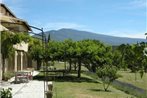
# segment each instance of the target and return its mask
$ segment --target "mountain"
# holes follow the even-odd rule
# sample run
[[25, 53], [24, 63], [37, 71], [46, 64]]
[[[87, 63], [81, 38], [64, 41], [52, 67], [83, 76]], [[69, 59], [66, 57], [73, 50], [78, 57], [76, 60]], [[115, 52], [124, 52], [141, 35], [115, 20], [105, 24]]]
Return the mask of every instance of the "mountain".
[[136, 38], [119, 37], [110, 36], [101, 34], [98, 34], [90, 32], [77, 30], [71, 29], [67, 29], [63, 28], [65, 29], [53, 30], [45, 32], [45, 34], [47, 37], [50, 33], [50, 38], [53, 40], [61, 41], [67, 39], [71, 39], [75, 41], [86, 39], [92, 39], [101, 40], [99, 41], [112, 45], [116, 45], [125, 44], [129, 43], [127, 44], [131, 44], [139, 42], [147, 42], [147, 40], [146, 39]]

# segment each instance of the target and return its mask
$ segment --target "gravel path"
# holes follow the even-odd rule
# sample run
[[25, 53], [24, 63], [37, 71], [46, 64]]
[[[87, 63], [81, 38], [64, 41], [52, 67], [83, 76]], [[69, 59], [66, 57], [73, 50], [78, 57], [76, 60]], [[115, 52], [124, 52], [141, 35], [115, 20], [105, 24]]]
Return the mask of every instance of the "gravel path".
[[[42, 81], [32, 80], [27, 83], [14, 84], [13, 82], [12, 84], [10, 83], [14, 81], [15, 77], [11, 78], [8, 82], [1, 82], [0, 85], [0, 89], [5, 88], [5, 89], [8, 88], [12, 88], [12, 94], [13, 98], [44, 98], [44, 82]], [[34, 71], [33, 74], [33, 76], [35, 76], [40, 73], [36, 71]]]
[[44, 98], [44, 82], [42, 81], [32, 80], [34, 81], [30, 81], [27, 83], [14, 84], [6, 83], [2, 83], [1, 86], [3, 88], [12, 88], [12, 94], [13, 98]]

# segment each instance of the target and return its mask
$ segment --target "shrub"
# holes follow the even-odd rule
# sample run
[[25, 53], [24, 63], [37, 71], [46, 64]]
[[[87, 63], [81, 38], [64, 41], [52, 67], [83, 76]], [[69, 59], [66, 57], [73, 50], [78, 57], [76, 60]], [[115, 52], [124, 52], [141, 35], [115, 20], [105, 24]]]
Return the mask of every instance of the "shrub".
[[102, 67], [97, 69], [97, 74], [100, 79], [101, 77], [101, 79], [103, 83], [104, 90], [107, 91], [110, 84], [119, 77], [121, 76], [117, 74], [117, 68], [114, 66], [110, 66], [106, 65], [108, 66], [104, 66]]
[[4, 80], [6, 80], [6, 81], [15, 75], [14, 74], [13, 72], [7, 72], [5, 73], [4, 74]]
[[0, 92], [0, 98], [12, 98], [12, 93], [11, 92], [12, 88], [5, 89], [3, 88]]

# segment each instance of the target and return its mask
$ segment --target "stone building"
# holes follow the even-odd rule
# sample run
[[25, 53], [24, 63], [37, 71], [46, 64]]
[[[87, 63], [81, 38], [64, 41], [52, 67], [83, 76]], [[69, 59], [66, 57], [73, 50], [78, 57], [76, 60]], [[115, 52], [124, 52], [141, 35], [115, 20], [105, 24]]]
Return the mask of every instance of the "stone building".
[[[2, 74], [5, 72], [12, 72], [25, 69], [28, 67], [29, 67], [27, 52], [28, 50], [28, 43], [22, 42], [22, 43], [14, 45], [13, 47], [14, 47], [16, 51], [15, 50], [15, 55], [12, 57], [5, 60], [5, 64], [4, 66], [6, 67], [3, 67], [2, 63], [2, 59], [0, 59], [0, 81], [2, 78]], [[14, 15], [11, 11], [6, 5], [1, 3], [0, 6], [0, 32], [3, 31], [10, 31], [15, 33], [16, 32], [20, 32], [27, 33], [31, 31], [32, 31], [27, 22], [21, 19], [20, 19]], [[0, 56], [2, 57], [1, 54]]]

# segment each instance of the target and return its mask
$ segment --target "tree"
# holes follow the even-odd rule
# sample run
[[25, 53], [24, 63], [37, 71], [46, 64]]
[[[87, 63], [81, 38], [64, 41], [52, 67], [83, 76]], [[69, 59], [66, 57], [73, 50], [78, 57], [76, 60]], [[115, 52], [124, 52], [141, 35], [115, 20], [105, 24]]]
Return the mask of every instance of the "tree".
[[46, 62], [51, 61], [52, 61], [59, 60], [57, 61], [61, 60], [61, 56], [63, 56], [63, 52], [61, 51], [64, 49], [61, 48], [62, 44], [61, 42], [53, 41], [49, 41], [47, 44], [47, 45], [45, 49], [45, 51], [44, 58]]
[[[122, 58], [121, 52], [116, 49], [113, 51], [113, 58], [112, 56], [113, 61], [112, 59], [112, 65], [113, 65], [120, 69], [122, 68], [122, 64], [126, 64], [124, 63], [124, 59], [123, 61]], [[123, 68], [125, 68], [124, 66]]]
[[135, 81], [136, 79], [136, 73], [139, 72], [140, 72], [141, 77], [142, 77], [146, 67], [147, 59], [143, 53], [143, 51], [146, 45], [146, 43], [142, 42], [143, 43], [139, 43], [130, 45], [128, 44], [124, 46], [126, 47], [123, 47], [125, 51], [122, 51], [124, 55], [123, 57], [124, 63], [127, 67], [128, 68], [133, 72], [135, 73]]
[[114, 66], [106, 65], [102, 67], [97, 69], [97, 74], [100, 79], [101, 77], [101, 79], [103, 83], [104, 90], [107, 91], [111, 83], [119, 77], [119, 75], [117, 73], [117, 68]]
[[81, 65], [84, 64], [85, 64], [85, 68], [86, 66], [90, 71], [95, 72], [96, 72], [96, 68], [99, 67], [96, 65], [101, 65], [99, 64], [106, 61], [103, 59], [108, 59], [104, 57], [103, 57], [105, 53], [105, 56], [109, 56], [109, 52], [107, 54], [107, 50], [108, 52], [110, 48], [111, 47], [106, 47], [105, 49], [105, 47], [101, 42], [93, 40], [83, 40], [81, 41], [76, 42], [76, 46], [74, 50], [75, 51], [75, 55], [77, 59], [78, 65], [78, 77], [80, 77], [81, 69]]
[[107, 46], [100, 42], [101, 41], [93, 40], [93, 45], [91, 42], [91, 46], [90, 50], [92, 51], [91, 54], [91, 55], [88, 59], [90, 60], [92, 72], [96, 72], [96, 69], [99, 67], [101, 67], [105, 65], [105, 64], [109, 64], [108, 65], [112, 63], [112, 60], [109, 58], [112, 58], [112, 47], [111, 46]]
[[75, 55], [76, 59], [77, 57], [78, 69], [78, 73], [77, 77], [80, 78], [81, 76], [81, 69], [82, 61], [82, 57], [85, 57], [83, 56], [84, 52], [83, 47], [84, 46], [82, 42], [81, 41], [77, 41], [79, 42], [76, 42]]
[[37, 61], [37, 70], [39, 70], [40, 69], [42, 60], [43, 60], [44, 52], [45, 51], [43, 46], [40, 40], [32, 38], [29, 44], [29, 53], [32, 58], [33, 59]]
[[64, 48], [63, 48], [65, 52], [64, 51], [65, 55], [64, 56], [65, 60], [69, 62], [69, 71], [71, 71], [72, 64], [73, 58], [74, 60], [74, 56], [75, 50], [74, 52], [75, 46], [75, 42], [70, 39], [66, 39], [68, 40], [64, 40], [63, 44], [64, 46]]
[[123, 68], [125, 71], [127, 68], [127, 64], [125, 62], [125, 56], [127, 55], [126, 51], [127, 51], [128, 48], [129, 50], [128, 46], [130, 45], [126, 44], [128, 45], [122, 44], [117, 48], [121, 55], [120, 56], [120, 68]]
[[89, 54], [87, 50], [89, 46], [90, 46], [89, 41], [84, 40], [82, 41], [78, 41], [73, 44], [75, 46], [71, 49], [69, 49], [71, 55], [69, 55], [74, 57], [72, 58], [77, 59], [74, 61], [77, 61], [78, 67], [78, 72], [76, 73], [78, 73], [77, 77], [80, 78], [81, 76], [81, 68], [84, 58], [86, 58]]

